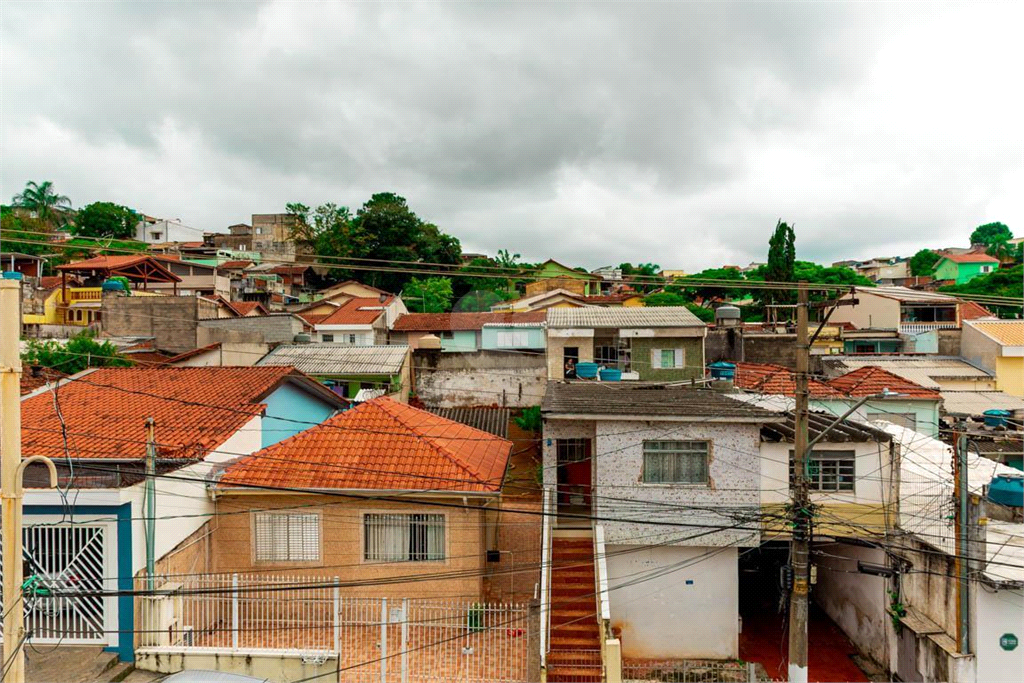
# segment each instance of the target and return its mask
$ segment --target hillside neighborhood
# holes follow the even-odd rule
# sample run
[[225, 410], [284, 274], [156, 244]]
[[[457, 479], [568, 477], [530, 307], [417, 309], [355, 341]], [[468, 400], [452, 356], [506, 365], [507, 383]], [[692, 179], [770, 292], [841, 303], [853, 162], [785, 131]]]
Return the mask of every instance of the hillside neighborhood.
[[[3, 475], [24, 477], [22, 638], [36, 646], [97, 645], [109, 654], [101, 680], [153, 680], [157, 674], [212, 670], [276, 681], [772, 681], [792, 677], [785, 641], [803, 587], [811, 680], [999, 681], [1024, 671], [1024, 500], [1024, 322], [1021, 315], [1021, 242], [999, 223], [980, 227], [967, 245], [821, 266], [795, 259], [795, 230], [780, 220], [764, 262], [688, 274], [648, 264], [582, 269], [553, 259], [528, 265], [509, 253], [461, 254], [457, 240], [426, 226], [397, 195], [375, 195], [358, 216], [326, 227], [302, 210], [253, 215], [251, 221], [211, 233], [131, 211], [133, 234], [87, 230], [89, 210], [75, 212], [31, 193], [34, 183], [3, 214], [3, 363], [20, 378], [20, 428], [4, 423], [4, 449], [19, 446], [23, 465]], [[356, 257], [326, 248], [340, 234], [385, 235], [391, 239]], [[430, 236], [448, 252], [428, 262], [415, 251]]]

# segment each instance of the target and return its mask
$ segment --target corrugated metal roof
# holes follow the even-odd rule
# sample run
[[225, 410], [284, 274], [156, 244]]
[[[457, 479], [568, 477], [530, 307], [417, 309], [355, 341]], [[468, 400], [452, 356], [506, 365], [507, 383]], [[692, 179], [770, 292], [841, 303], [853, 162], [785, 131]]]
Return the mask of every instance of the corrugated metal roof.
[[1004, 346], [1024, 346], [1024, 320], [976, 320], [965, 324], [976, 329]]
[[917, 290], [896, 286], [879, 286], [875, 287], [856, 287], [857, 294], [871, 294], [893, 299], [908, 303], [933, 303], [937, 304], [950, 303], [955, 303], [959, 300], [947, 294]]
[[778, 413], [769, 411], [750, 403], [738, 400], [715, 390], [641, 383], [552, 382], [548, 386], [542, 404], [542, 412], [549, 414], [575, 414], [633, 416], [662, 416], [704, 418], [722, 418], [736, 421], [759, 422], [780, 421], [783, 417]]
[[667, 307], [632, 307], [610, 308], [599, 307], [577, 308], [553, 308], [548, 310], [547, 323], [549, 328], [618, 328], [641, 327], [705, 327], [705, 323], [701, 322], [688, 308], [677, 306]]
[[458, 407], [450, 408], [426, 407], [425, 409], [434, 414], [449, 420], [460, 423], [502, 438], [508, 439], [508, 427], [512, 409], [496, 407]]
[[999, 409], [1014, 410], [1020, 408], [1022, 403], [1021, 399], [999, 391], [942, 391], [943, 407], [946, 412], [967, 415], [982, 415], [986, 410]]
[[[825, 434], [824, 441], [829, 443], [848, 442], [891, 441], [892, 437], [887, 432], [847, 419], [838, 424]], [[795, 418], [793, 412], [787, 412], [785, 422], [765, 424], [761, 428], [761, 440], [772, 442], [793, 442], [795, 433]], [[810, 438], [816, 438], [835, 421], [836, 416], [831, 414], [817, 411], [809, 411], [808, 416], [808, 430]]]
[[940, 377], [953, 378], [991, 378], [990, 374], [959, 358], [938, 356], [922, 356], [918, 357], [902, 356], [835, 356], [822, 359], [822, 366], [833, 371], [829, 374], [843, 374], [863, 367], [878, 367], [927, 388], [940, 389], [940, 384], [934, 378]]
[[394, 375], [400, 372], [408, 354], [408, 345], [351, 346], [331, 343], [280, 345], [257, 362], [258, 366], [277, 365], [291, 365], [310, 375], [347, 375], [358, 374], [381, 375]]

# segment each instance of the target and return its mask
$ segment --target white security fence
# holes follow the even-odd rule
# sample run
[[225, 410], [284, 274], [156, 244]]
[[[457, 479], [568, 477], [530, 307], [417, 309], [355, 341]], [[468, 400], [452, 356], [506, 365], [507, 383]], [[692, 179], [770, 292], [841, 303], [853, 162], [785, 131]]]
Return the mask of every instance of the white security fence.
[[[532, 639], [528, 606], [449, 601], [352, 597], [342, 594], [337, 577], [275, 577], [236, 575], [168, 576], [155, 577], [153, 594], [140, 597], [138, 651], [163, 654], [218, 653], [244, 657], [266, 651], [295, 655], [306, 661], [336, 660], [334, 679], [340, 682], [378, 680], [382, 683], [449, 680], [503, 683], [530, 680], [529, 663]], [[136, 588], [145, 591], [148, 584], [144, 576]]]

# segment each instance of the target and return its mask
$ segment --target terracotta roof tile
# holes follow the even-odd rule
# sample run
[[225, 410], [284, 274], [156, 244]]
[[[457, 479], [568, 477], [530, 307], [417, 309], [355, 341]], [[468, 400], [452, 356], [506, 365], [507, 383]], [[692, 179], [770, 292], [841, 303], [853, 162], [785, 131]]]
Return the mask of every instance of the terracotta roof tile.
[[[791, 370], [783, 366], [772, 364], [741, 363], [736, 363], [734, 382], [735, 387], [750, 391], [769, 394], [793, 396], [796, 390], [795, 373]], [[810, 397], [825, 398], [842, 398], [843, 394], [823, 382], [810, 378], [809, 385]]]
[[233, 260], [231, 261], [226, 261], [222, 263], [217, 267], [221, 269], [243, 269], [252, 265], [254, 263], [250, 260]]
[[941, 257], [955, 263], [1000, 263], [999, 259], [984, 253], [978, 252], [971, 252], [960, 254], [942, 254]]
[[[136, 459], [144, 457], [145, 419], [151, 416], [156, 420], [156, 440], [162, 445], [159, 456], [167, 458], [199, 457], [220, 445], [264, 409], [261, 399], [288, 375], [305, 377], [290, 367], [208, 367], [186, 368], [161, 367], [157, 368], [105, 368], [82, 374], [60, 387], [57, 396], [69, 437], [68, 446], [74, 457], [84, 459]], [[55, 411], [54, 397], [49, 391], [22, 401], [22, 455], [64, 456], [61, 423]]]
[[234, 486], [281, 487], [326, 490], [349, 489], [363, 490], [500, 492], [512, 446], [512, 442], [384, 397], [369, 401], [336, 416], [319, 425], [240, 460], [225, 471], [219, 483], [223, 489]]
[[857, 397], [869, 396], [882, 393], [886, 391], [898, 393], [905, 398], [940, 399], [940, 394], [936, 391], [929, 389], [900, 376], [878, 367], [869, 366], [859, 368], [829, 381], [830, 386], [848, 396]]
[[986, 318], [993, 317], [993, 313], [978, 303], [971, 301], [964, 301], [960, 303], [959, 309], [961, 320], [975, 320], [981, 318]]
[[99, 270], [110, 268], [122, 268], [145, 262], [151, 260], [156, 260], [152, 256], [145, 254], [141, 255], [103, 255], [80, 261], [57, 266], [55, 270], [88, 270], [92, 269]]
[[411, 313], [402, 315], [396, 322], [393, 329], [398, 332], [409, 331], [454, 331], [479, 330], [486, 324], [519, 323], [544, 323], [547, 315], [545, 311], [521, 312], [520, 313], [498, 312], [438, 313]]
[[66, 373], [46, 367], [39, 368], [38, 373], [33, 373], [31, 366], [24, 366], [20, 381], [20, 394], [23, 396], [45, 386], [48, 383], [54, 383], [66, 377]]
[[354, 298], [346, 302], [324, 319], [315, 324], [324, 325], [342, 325], [371, 324], [379, 318], [384, 312], [384, 307], [387, 303], [382, 304], [378, 298]]
[[262, 312], [261, 315], [267, 315], [268, 312], [261, 302], [243, 302], [233, 302], [229, 305], [241, 316], [247, 316], [253, 311], [257, 309]]

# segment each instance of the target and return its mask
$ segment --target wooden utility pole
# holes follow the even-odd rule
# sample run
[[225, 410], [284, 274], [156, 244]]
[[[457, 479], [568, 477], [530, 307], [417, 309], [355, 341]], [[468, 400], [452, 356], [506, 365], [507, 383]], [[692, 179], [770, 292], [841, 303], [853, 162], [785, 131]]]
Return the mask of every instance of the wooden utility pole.
[[149, 416], [146, 420], [146, 452], [145, 475], [146, 545], [146, 560], [147, 588], [151, 591], [155, 589], [155, 527], [156, 505], [156, 457], [155, 422], [153, 418]]
[[793, 571], [793, 587], [790, 595], [789, 612], [788, 680], [792, 683], [807, 683], [808, 677], [809, 556], [810, 538], [810, 503], [807, 477], [808, 469], [808, 417], [809, 379], [808, 290], [804, 281], [798, 285], [795, 391], [795, 427], [793, 457], [793, 478], [791, 484], [792, 530], [791, 553], [791, 563]]

